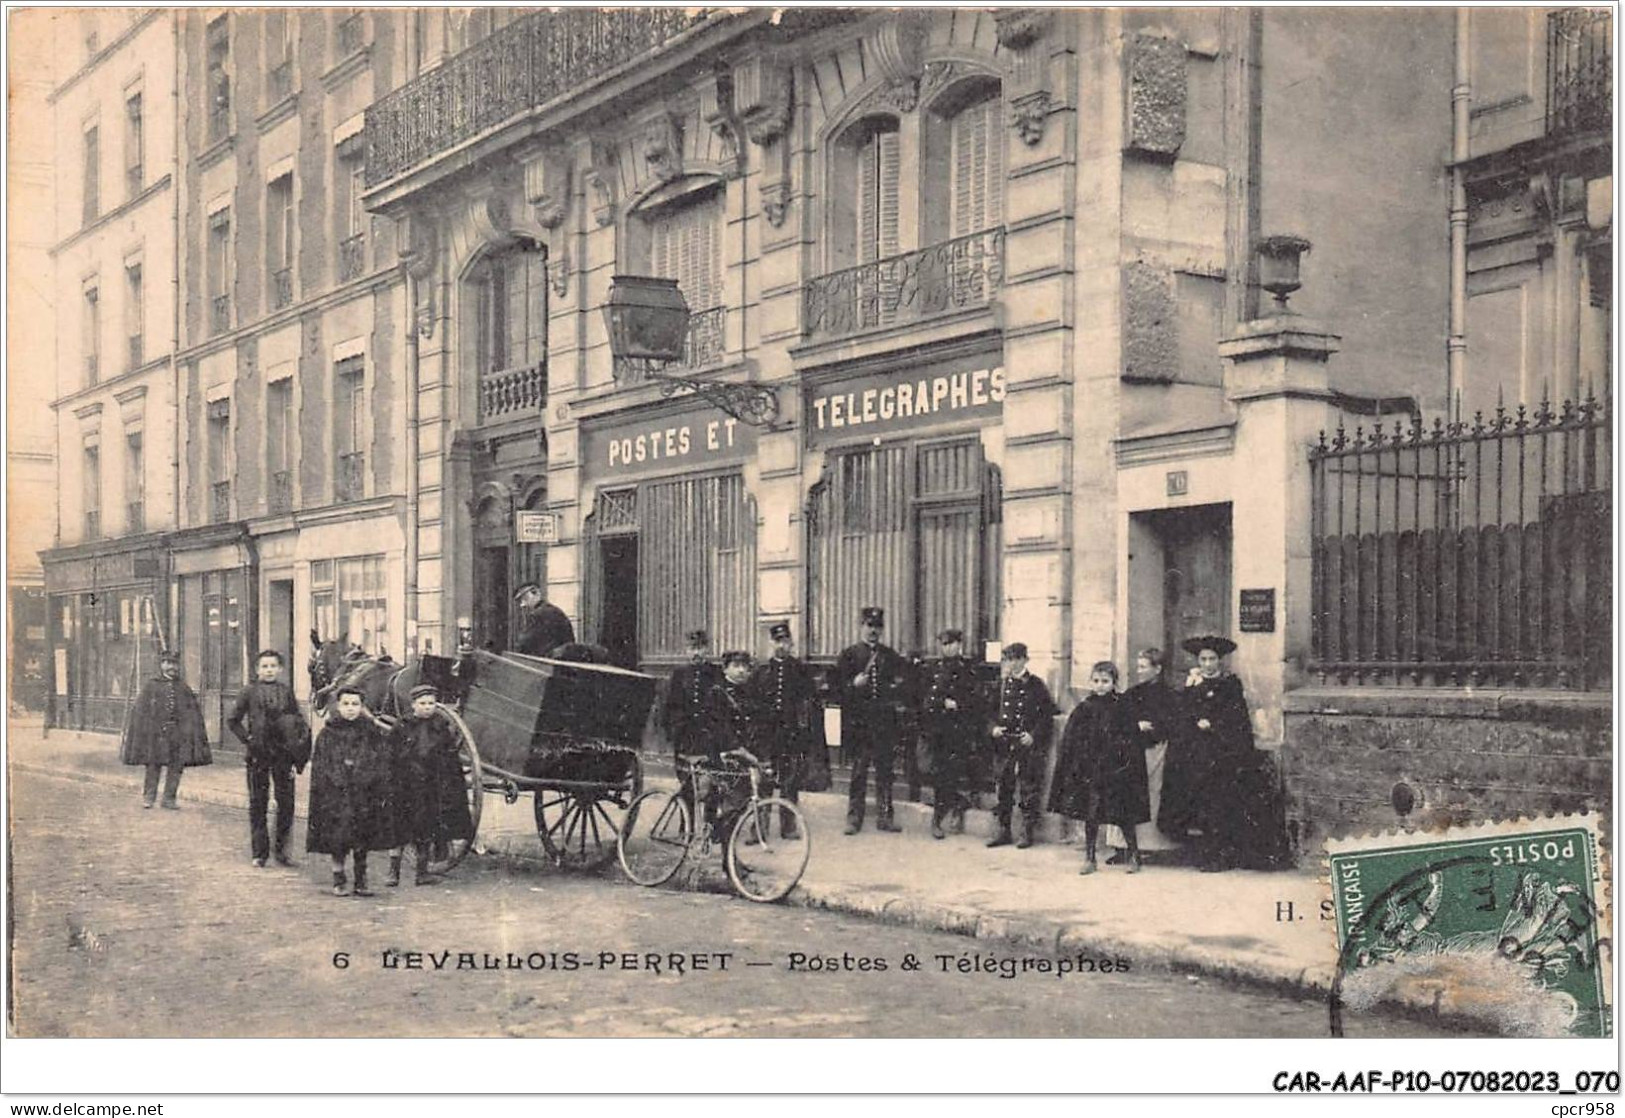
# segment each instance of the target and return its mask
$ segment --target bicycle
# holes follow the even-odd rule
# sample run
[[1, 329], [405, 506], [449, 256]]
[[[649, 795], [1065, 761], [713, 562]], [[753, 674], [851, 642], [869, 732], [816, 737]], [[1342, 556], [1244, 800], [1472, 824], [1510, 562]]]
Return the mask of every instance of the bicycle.
[[[720, 834], [727, 833], [723, 848], [726, 873], [736, 892], [747, 899], [765, 904], [780, 900], [792, 890], [803, 875], [810, 856], [811, 840], [807, 821], [797, 805], [774, 794], [772, 775], [748, 749], [734, 749], [721, 755], [721, 765], [701, 758], [678, 758], [677, 771], [681, 782], [678, 791], [650, 790], [632, 801], [617, 836], [617, 856], [626, 875], [638, 885], [653, 887], [670, 880], [693, 851], [707, 857]], [[749, 778], [749, 799], [742, 805], [726, 811], [717, 801], [727, 786]], [[706, 821], [702, 806], [710, 808], [714, 818]], [[736, 758], [743, 763], [743, 768], [725, 763]], [[780, 821], [775, 839], [773, 819]]]

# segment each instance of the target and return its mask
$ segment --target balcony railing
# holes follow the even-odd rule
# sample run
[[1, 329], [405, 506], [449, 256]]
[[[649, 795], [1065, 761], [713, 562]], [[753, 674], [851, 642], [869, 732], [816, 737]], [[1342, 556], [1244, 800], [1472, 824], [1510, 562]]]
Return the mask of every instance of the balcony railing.
[[493, 126], [587, 84], [663, 45], [711, 16], [702, 10], [675, 8], [570, 9], [536, 12], [506, 26], [448, 61], [380, 99], [366, 110], [366, 183], [370, 186], [386, 181]]
[[127, 501], [127, 534], [138, 534], [145, 531], [144, 512], [144, 502], [140, 500]]
[[212, 143], [223, 139], [231, 134], [231, 100], [230, 81], [223, 72], [217, 71], [212, 74], [213, 95], [209, 107], [208, 115], [207, 140]]
[[292, 91], [293, 68], [291, 60], [286, 60], [271, 68], [267, 74], [267, 105], [273, 105], [288, 97]]
[[1547, 27], [1548, 58], [1547, 69], [1547, 134], [1600, 131], [1610, 132], [1612, 124], [1612, 57], [1610, 48], [1612, 12], [1604, 9], [1568, 8], [1549, 13]]
[[515, 413], [537, 411], [546, 404], [547, 374], [545, 362], [540, 362], [535, 365], [485, 374], [479, 379], [480, 420], [488, 420]]
[[101, 538], [101, 528], [99, 510], [86, 510], [85, 515], [85, 541], [93, 541]]
[[268, 513], [275, 515], [289, 513], [292, 509], [292, 475], [290, 470], [280, 470], [271, 472], [267, 494]]
[[291, 268], [283, 268], [272, 272], [272, 301], [274, 310], [288, 307], [293, 301], [293, 280]]
[[339, 281], [347, 281], [358, 277], [365, 272], [365, 235], [359, 233], [343, 239], [339, 245]]
[[1607, 687], [1611, 673], [1611, 424], [1608, 405], [1589, 399], [1580, 405], [1522, 407], [1455, 423], [1338, 432], [1310, 451], [1312, 495], [1312, 668], [1330, 683], [1464, 686]]
[[999, 227], [814, 278], [804, 288], [804, 333], [809, 339], [842, 337], [878, 327], [911, 323], [944, 314], [988, 305], [1004, 276], [1004, 229]]
[[364, 478], [365, 456], [364, 452], [351, 452], [338, 455], [338, 468], [335, 479], [335, 501], [340, 502], [358, 501], [364, 497]]
[[364, 33], [362, 14], [358, 12], [347, 17], [338, 23], [336, 34], [337, 54], [342, 58], [362, 49]]
[[211, 298], [210, 309], [210, 326], [211, 332], [217, 334], [227, 332], [230, 328], [230, 295], [217, 295]]
[[661, 362], [638, 358], [619, 358], [615, 360], [617, 382], [623, 385], [640, 383], [669, 369], [696, 370], [721, 363], [726, 355], [726, 308], [719, 306], [690, 313], [683, 357], [673, 362]]
[[213, 482], [210, 488], [210, 523], [225, 523], [231, 519], [231, 485], [230, 480]]
[[144, 356], [144, 339], [142, 334], [137, 333], [127, 336], [127, 352], [128, 368], [134, 370], [142, 364]]

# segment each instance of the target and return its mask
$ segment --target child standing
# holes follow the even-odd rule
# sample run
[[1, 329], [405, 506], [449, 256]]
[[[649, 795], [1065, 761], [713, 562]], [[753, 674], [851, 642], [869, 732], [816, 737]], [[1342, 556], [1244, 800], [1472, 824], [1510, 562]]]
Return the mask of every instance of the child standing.
[[[281, 653], [267, 648], [256, 659], [256, 680], [241, 692], [226, 724], [245, 746], [250, 820], [252, 865], [262, 869], [273, 854], [277, 864], [288, 867], [295, 865], [286, 849], [294, 817], [295, 769], [302, 772], [310, 757], [310, 733], [290, 687], [281, 681], [284, 663]], [[276, 802], [274, 847], [266, 824], [271, 791], [274, 787]]]
[[366, 711], [361, 690], [346, 685], [337, 691], [336, 712], [316, 739], [313, 755], [306, 850], [315, 853], [326, 853], [332, 857], [334, 896], [346, 896], [345, 856], [353, 856], [354, 884], [351, 895], [362, 897], [374, 895], [367, 885], [367, 852], [372, 849], [388, 849], [394, 845], [388, 802], [389, 756], [381, 730]]
[[397, 846], [390, 854], [388, 885], [399, 886], [403, 846], [410, 841], [416, 849], [415, 885], [428, 885], [440, 878], [429, 870], [432, 849], [445, 850], [453, 840], [472, 841], [473, 825], [458, 750], [458, 742], [449, 720], [440, 715], [437, 689], [429, 684], [419, 684], [411, 690], [411, 715], [397, 726], [392, 735], [394, 773], [392, 790]]
[[1137, 873], [1142, 866], [1134, 829], [1150, 819], [1145, 752], [1117, 690], [1118, 670], [1113, 663], [1105, 661], [1094, 664], [1089, 679], [1090, 692], [1072, 712], [1065, 726], [1052, 807], [1085, 824], [1086, 860], [1080, 874], [1096, 873], [1098, 832], [1102, 823], [1114, 825], [1124, 833], [1128, 852], [1128, 873]]

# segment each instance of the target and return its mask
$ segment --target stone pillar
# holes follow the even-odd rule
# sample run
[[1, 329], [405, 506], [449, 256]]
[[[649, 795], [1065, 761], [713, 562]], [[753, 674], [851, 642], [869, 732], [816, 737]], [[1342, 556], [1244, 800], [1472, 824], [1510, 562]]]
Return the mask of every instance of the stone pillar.
[[1260, 747], [1278, 748], [1282, 741], [1282, 696], [1300, 683], [1311, 648], [1311, 495], [1308, 451], [1319, 432], [1329, 426], [1331, 395], [1328, 388], [1327, 361], [1341, 340], [1320, 325], [1290, 313], [1246, 323], [1236, 336], [1219, 342], [1228, 400], [1238, 409], [1234, 454], [1237, 477], [1250, 479], [1233, 493], [1233, 594], [1237, 612], [1243, 591], [1274, 591], [1273, 631], [1247, 633], [1234, 613], [1232, 630], [1238, 647], [1230, 665], [1245, 683]]

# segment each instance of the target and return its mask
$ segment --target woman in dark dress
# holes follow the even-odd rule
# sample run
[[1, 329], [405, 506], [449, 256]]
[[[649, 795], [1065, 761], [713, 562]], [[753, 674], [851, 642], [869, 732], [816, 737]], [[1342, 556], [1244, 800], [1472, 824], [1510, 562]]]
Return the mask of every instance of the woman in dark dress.
[[426, 885], [440, 879], [430, 871], [431, 852], [444, 852], [452, 841], [472, 841], [473, 827], [457, 738], [449, 721], [440, 712], [436, 687], [421, 683], [411, 690], [411, 714], [396, 726], [391, 736], [392, 765], [392, 809], [396, 848], [391, 852], [388, 885], [399, 885], [402, 848], [409, 843], [416, 847], [415, 885]]
[[1087, 875], [1097, 871], [1096, 852], [1100, 824], [1112, 824], [1122, 831], [1128, 851], [1128, 873], [1137, 873], [1142, 868], [1136, 837], [1137, 825], [1150, 819], [1144, 749], [1122, 697], [1117, 693], [1118, 671], [1113, 663], [1101, 661], [1091, 669], [1090, 692], [1072, 712], [1064, 729], [1056, 782], [1051, 799], [1052, 808], [1085, 823], [1086, 861], [1079, 873]]
[[1182, 707], [1178, 730], [1172, 738], [1164, 778], [1159, 826], [1172, 837], [1187, 837], [1191, 828], [1201, 831], [1202, 870], [1212, 873], [1235, 864], [1246, 815], [1239, 775], [1254, 764], [1254, 738], [1244, 690], [1238, 677], [1221, 670], [1222, 657], [1236, 650], [1234, 642], [1219, 636], [1204, 636], [1183, 641], [1182, 647], [1197, 657], [1197, 666], [1190, 671], [1181, 695]]
[[395, 844], [389, 800], [391, 769], [389, 752], [382, 730], [366, 710], [360, 689], [343, 685], [336, 695], [336, 710], [317, 737], [313, 750], [306, 850], [331, 855], [333, 866], [333, 894], [346, 895], [345, 856], [353, 856], [354, 876], [352, 895], [362, 897], [374, 895], [367, 885], [367, 851], [391, 849]]

